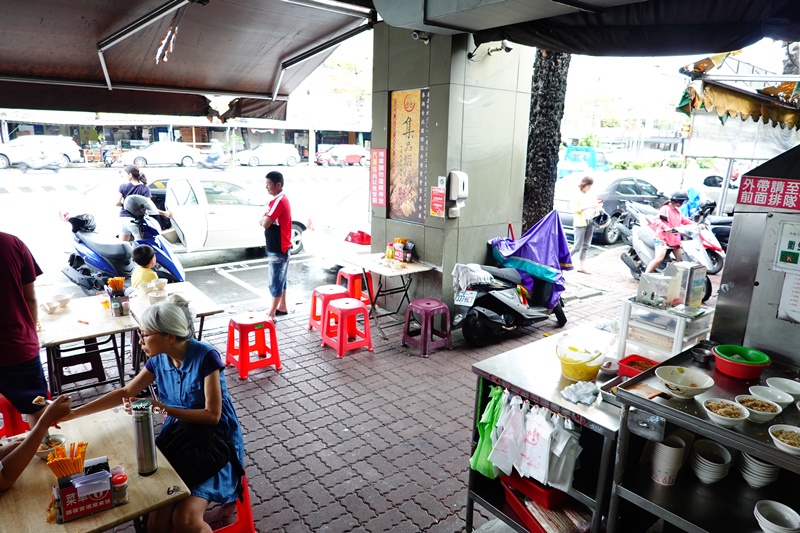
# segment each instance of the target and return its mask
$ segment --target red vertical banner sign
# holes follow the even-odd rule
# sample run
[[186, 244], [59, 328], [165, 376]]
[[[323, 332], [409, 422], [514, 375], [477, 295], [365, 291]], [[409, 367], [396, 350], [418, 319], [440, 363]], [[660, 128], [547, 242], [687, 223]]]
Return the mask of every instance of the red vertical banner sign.
[[386, 207], [386, 202], [387, 176], [386, 170], [387, 168], [386, 149], [382, 148], [373, 148], [370, 152], [370, 197], [372, 206]]
[[410, 222], [423, 223], [426, 215], [426, 188], [428, 144], [429, 88], [391, 92], [391, 100], [389, 162], [389, 184], [390, 218], [405, 220]]

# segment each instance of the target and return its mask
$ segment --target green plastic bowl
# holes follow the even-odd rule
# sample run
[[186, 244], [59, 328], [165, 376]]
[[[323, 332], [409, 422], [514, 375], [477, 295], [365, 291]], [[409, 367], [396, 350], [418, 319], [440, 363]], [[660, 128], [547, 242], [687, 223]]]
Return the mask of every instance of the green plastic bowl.
[[770, 363], [770, 358], [764, 353], [755, 349], [736, 345], [718, 345], [711, 350], [715, 352], [720, 356], [731, 361], [744, 364], [761, 365]]

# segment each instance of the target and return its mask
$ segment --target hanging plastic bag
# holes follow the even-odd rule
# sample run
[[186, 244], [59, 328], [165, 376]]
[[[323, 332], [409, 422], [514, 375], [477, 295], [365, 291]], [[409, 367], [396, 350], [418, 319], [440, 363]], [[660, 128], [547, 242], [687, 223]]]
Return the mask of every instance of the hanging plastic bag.
[[523, 403], [522, 398], [515, 396], [511, 400], [509, 413], [502, 432], [494, 446], [489, 458], [493, 465], [505, 474], [510, 475], [515, 461], [518, 459], [524, 441], [525, 433], [525, 416], [529, 409], [529, 404], [527, 401]]
[[532, 408], [526, 417], [526, 425], [525, 440], [518, 464], [514, 464], [522, 476], [530, 477], [544, 484], [547, 484], [550, 455], [550, 438], [554, 430], [551, 419], [552, 413], [548, 410], [538, 406]]
[[492, 449], [493, 449], [507, 422], [509, 415], [511, 412], [511, 407], [512, 397], [508, 389], [504, 389], [502, 394], [500, 412], [498, 416], [497, 422], [491, 432]]
[[479, 434], [479, 440], [474, 452], [470, 460], [470, 465], [472, 469], [477, 471], [491, 479], [495, 479], [495, 473], [493, 465], [488, 459], [492, 447], [491, 436], [491, 432], [495, 426], [500, 413], [502, 396], [502, 387], [492, 386], [489, 393], [490, 399], [477, 426]]
[[573, 420], [559, 418], [551, 442], [551, 455], [548, 473], [548, 484], [553, 487], [566, 492], [571, 487], [577, 458], [582, 450], [579, 444], [580, 432], [574, 428]]

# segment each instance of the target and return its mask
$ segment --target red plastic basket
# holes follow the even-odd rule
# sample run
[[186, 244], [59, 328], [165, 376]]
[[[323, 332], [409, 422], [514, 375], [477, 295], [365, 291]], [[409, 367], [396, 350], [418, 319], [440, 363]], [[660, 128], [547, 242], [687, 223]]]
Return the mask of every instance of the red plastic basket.
[[509, 476], [501, 476], [500, 480], [505, 493], [506, 502], [517, 515], [529, 532], [534, 533], [547, 533], [526, 507], [524, 503], [518, 498], [514, 490], [506, 482]]
[[757, 379], [761, 376], [763, 369], [770, 365], [769, 363], [759, 365], [740, 363], [733, 361], [723, 357], [713, 349], [712, 350], [715, 356], [716, 369], [720, 372], [731, 377], [748, 380], [753, 379]]
[[555, 488], [545, 486], [533, 479], [521, 477], [515, 469], [510, 476], [502, 475], [500, 477], [501, 482], [504, 482], [538, 504], [541, 507], [550, 510], [556, 507], [568, 499], [570, 497], [564, 492]]
[[618, 372], [620, 376], [634, 377], [644, 371], [629, 366], [631, 362], [638, 361], [649, 363], [656, 367], [659, 363], [650, 359], [641, 356], [636, 354], [631, 354], [618, 362], [619, 370]]

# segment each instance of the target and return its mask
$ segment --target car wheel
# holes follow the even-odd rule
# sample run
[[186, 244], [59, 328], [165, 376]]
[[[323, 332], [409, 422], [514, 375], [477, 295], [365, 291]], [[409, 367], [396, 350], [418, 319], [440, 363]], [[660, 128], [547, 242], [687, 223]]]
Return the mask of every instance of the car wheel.
[[186, 156], [182, 158], [181, 162], [181, 166], [186, 167], [193, 166], [194, 162], [193, 158], [189, 156]]
[[286, 165], [291, 167], [296, 165], [298, 161], [297, 160], [294, 156], [290, 157], [286, 160]]
[[147, 165], [147, 160], [143, 157], [136, 157], [133, 162], [134, 165], [141, 168]]
[[361, 157], [359, 161], [359, 165], [362, 166], [367, 166], [368, 164], [367, 158], [365, 157]]
[[58, 166], [61, 168], [66, 168], [70, 165], [70, 160], [68, 156], [64, 154], [61, 154], [58, 158]]
[[10, 166], [10, 162], [8, 158], [4, 155], [0, 155], [0, 169], [5, 169], [9, 167]]
[[295, 255], [303, 251], [303, 242], [302, 238], [303, 231], [299, 225], [293, 223], [292, 228], [290, 242], [290, 248], [289, 252], [291, 255]]
[[259, 159], [256, 157], [251, 157], [248, 161], [248, 165], [251, 167], [255, 167], [259, 165]]
[[610, 222], [607, 227], [601, 232], [600, 237], [604, 244], [609, 244], [607, 245], [615, 244], [619, 239], [620, 233], [617, 227], [618, 216], [612, 216]]

